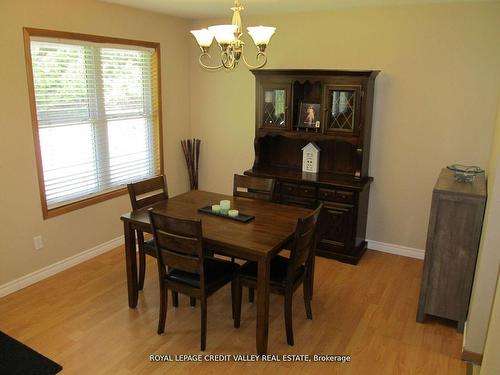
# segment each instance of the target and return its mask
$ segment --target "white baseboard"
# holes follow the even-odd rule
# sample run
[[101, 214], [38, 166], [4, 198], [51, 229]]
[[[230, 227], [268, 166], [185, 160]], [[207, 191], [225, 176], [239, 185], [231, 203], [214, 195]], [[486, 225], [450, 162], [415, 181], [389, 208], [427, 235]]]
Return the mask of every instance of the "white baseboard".
[[124, 235], [101, 244], [70, 257], [43, 268], [2, 285], [0, 285], [0, 297], [2, 297], [17, 291], [44, 279], [76, 265], [113, 249], [123, 244], [124, 242]]
[[400, 245], [392, 244], [385, 243], [371, 240], [367, 240], [368, 244], [368, 249], [399, 255], [414, 258], [420, 259], [424, 259], [425, 250], [421, 249], [413, 248]]
[[[124, 237], [121, 236], [99, 245], [46, 267], [7, 283], [0, 286], [0, 298], [17, 291], [60, 272], [113, 249], [124, 244]], [[400, 245], [390, 244], [376, 241], [368, 240], [368, 248], [372, 250], [380, 251], [403, 256], [420, 259], [424, 259], [425, 250], [413, 248]]]

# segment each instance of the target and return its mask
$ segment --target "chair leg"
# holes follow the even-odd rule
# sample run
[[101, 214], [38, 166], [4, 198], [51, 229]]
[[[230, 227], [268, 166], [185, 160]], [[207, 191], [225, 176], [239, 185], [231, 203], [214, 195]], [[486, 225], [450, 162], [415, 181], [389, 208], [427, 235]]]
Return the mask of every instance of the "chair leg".
[[178, 299], [178, 292], [174, 291], [172, 291], [172, 302], [174, 307], [178, 307], [179, 304]]
[[293, 346], [294, 344], [293, 332], [292, 319], [292, 293], [290, 292], [285, 292], [284, 307], [285, 322], [286, 330], [287, 341], [288, 345]]
[[234, 327], [239, 329], [240, 325], [241, 312], [242, 294], [242, 287], [240, 282], [238, 278], [237, 278], [232, 281], [232, 287], [233, 313]]
[[139, 265], [138, 286], [138, 290], [143, 290], [145, 277], [146, 257], [144, 250], [140, 248], [139, 251]]
[[146, 255], [143, 246], [144, 240], [144, 236], [142, 231], [138, 231], [137, 233], [139, 252], [139, 265], [138, 286], [138, 290], [143, 290], [144, 283], [145, 277], [146, 259]]
[[163, 334], [165, 330], [166, 319], [167, 315], [168, 295], [168, 290], [164, 287], [166, 286], [161, 285], [160, 288], [160, 305], [159, 318], [157, 334]]
[[311, 287], [309, 281], [308, 283], [308, 279], [303, 282], [303, 288], [304, 302], [306, 313], [307, 319], [312, 320], [312, 316], [311, 301], [312, 299], [310, 287]]
[[200, 347], [201, 351], [205, 351], [206, 347], [207, 326], [207, 302], [206, 297], [202, 297], [201, 302], [201, 343]]
[[314, 282], [315, 262], [315, 257], [313, 257], [308, 271], [307, 273], [308, 275], [308, 279], [310, 295], [310, 300], [312, 300], [314, 292]]
[[190, 297], [190, 305], [191, 307], [195, 307], [196, 305], [196, 298], [192, 297]]
[[248, 292], [248, 297], [249, 303], [254, 303], [254, 288], [249, 288]]

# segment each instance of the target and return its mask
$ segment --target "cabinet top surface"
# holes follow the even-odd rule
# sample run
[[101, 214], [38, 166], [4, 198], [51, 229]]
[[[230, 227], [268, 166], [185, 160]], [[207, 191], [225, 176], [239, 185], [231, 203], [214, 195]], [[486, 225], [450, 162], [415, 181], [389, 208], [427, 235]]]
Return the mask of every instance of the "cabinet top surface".
[[291, 75], [314, 76], [356, 76], [375, 77], [381, 72], [377, 70], [337, 70], [315, 69], [257, 69], [255, 70], [251, 70], [252, 73], [257, 76], [264, 75]]
[[454, 172], [446, 168], [443, 168], [438, 179], [434, 188], [435, 191], [445, 192], [452, 193], [456, 193], [481, 197], [486, 197], [487, 194], [485, 174], [483, 173], [476, 175], [474, 181], [470, 183], [464, 182], [459, 182], [455, 180], [454, 176]]
[[364, 177], [359, 180], [355, 180], [353, 176], [330, 173], [308, 173], [297, 170], [286, 168], [269, 167], [265, 168], [255, 168], [245, 171], [245, 174], [260, 177], [265, 177], [278, 178], [285, 181], [297, 183], [310, 183], [322, 185], [328, 185], [332, 187], [342, 187], [357, 190], [362, 190], [373, 181], [373, 177]]

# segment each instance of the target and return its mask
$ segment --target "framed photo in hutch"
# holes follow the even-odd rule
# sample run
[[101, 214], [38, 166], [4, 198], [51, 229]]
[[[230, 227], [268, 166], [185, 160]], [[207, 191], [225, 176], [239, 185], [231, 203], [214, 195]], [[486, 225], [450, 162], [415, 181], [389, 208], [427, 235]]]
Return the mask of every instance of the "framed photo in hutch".
[[321, 105], [317, 103], [311, 103], [301, 102], [299, 110], [299, 119], [297, 124], [297, 128], [315, 129], [319, 129], [320, 127]]

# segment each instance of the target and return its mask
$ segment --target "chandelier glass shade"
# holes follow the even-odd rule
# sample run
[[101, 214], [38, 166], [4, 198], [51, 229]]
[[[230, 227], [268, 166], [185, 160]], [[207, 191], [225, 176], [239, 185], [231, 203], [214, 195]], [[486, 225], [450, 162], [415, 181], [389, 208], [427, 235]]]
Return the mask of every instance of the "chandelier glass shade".
[[[198, 30], [192, 30], [191, 32], [195, 38], [202, 52], [199, 57], [199, 62], [202, 67], [209, 70], [230, 69], [236, 68], [241, 60], [248, 67], [254, 69], [262, 68], [267, 63], [267, 58], [265, 50], [272, 36], [275, 32], [276, 28], [267, 26], [258, 26], [248, 27], [247, 31], [254, 43], [257, 49], [256, 59], [258, 64], [252, 66], [246, 59], [244, 53], [245, 44], [242, 39], [243, 34], [241, 17], [240, 12], [244, 9], [239, 0], [236, 0], [231, 10], [233, 11], [232, 23], [225, 25], [218, 25]], [[214, 37], [221, 50], [221, 60], [219, 65], [212, 65], [206, 64], [212, 59], [209, 53]]]

